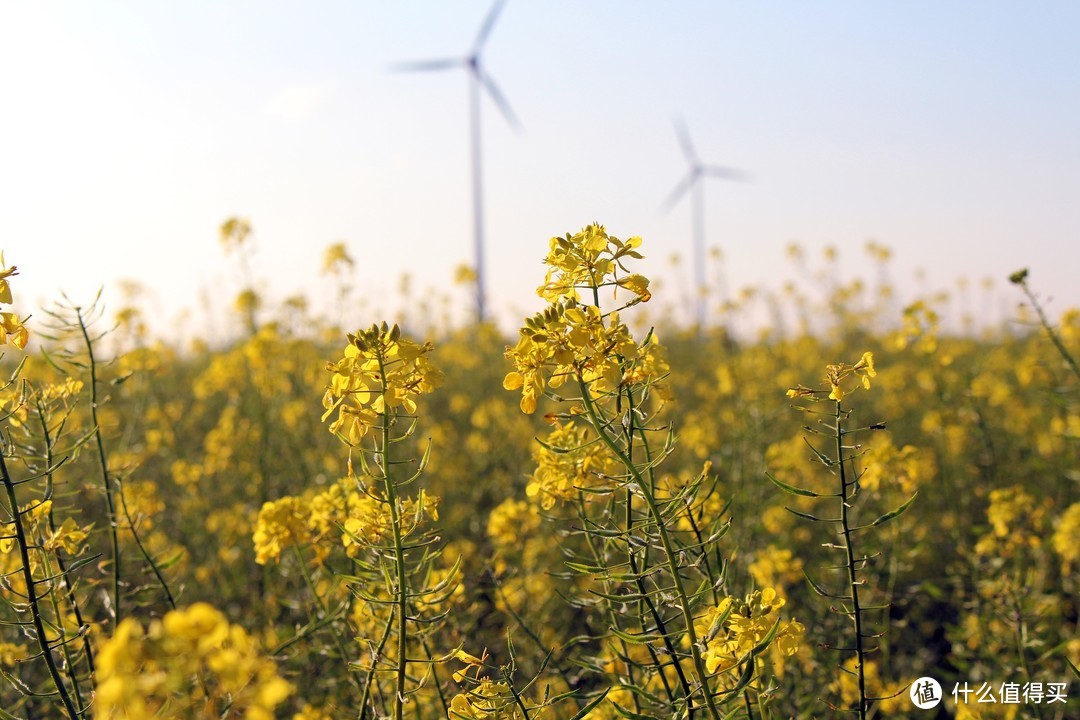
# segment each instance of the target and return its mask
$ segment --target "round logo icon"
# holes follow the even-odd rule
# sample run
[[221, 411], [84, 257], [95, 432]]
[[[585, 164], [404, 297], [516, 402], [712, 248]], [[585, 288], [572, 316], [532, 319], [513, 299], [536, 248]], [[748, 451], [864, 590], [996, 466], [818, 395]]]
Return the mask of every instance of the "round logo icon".
[[921, 677], [912, 683], [909, 692], [910, 699], [915, 706], [920, 709], [929, 709], [938, 705], [942, 699], [942, 689], [940, 684], [934, 679], [930, 677]]

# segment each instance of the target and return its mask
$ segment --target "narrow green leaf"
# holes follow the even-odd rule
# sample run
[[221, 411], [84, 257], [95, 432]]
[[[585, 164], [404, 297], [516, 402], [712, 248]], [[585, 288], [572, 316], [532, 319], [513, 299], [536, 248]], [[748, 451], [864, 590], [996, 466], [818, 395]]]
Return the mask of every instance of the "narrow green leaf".
[[904, 513], [912, 504], [918, 495], [918, 491], [916, 491], [906, 502], [896, 509], [879, 517], [871, 523], [871, 526], [878, 526], [895, 518]]
[[779, 480], [770, 473], [766, 471], [767, 478], [781, 489], [790, 494], [807, 497], [821, 497], [821, 494], [808, 490], [790, 485]]
[[159, 570], [165, 570], [171, 567], [185, 557], [186, 553], [186, 549], [181, 549], [172, 556], [157, 564]]
[[652, 641], [655, 637], [651, 634], [647, 633], [636, 635], [625, 632], [611, 626], [610, 630], [615, 636], [627, 642], [635, 644], [646, 644]]
[[[649, 598], [651, 594], [641, 594], [637, 593], [633, 594], [609, 594], [593, 590], [589, 590], [590, 594], [596, 595], [596, 596], [609, 601], [621, 603], [636, 602]], [[654, 594], [660, 591], [653, 591]]]
[[606, 697], [609, 691], [610, 690], [605, 690], [602, 694], [590, 702], [571, 718], [571, 720], [583, 720], [587, 717], [591, 710], [595, 709]]
[[731, 720], [736, 717], [739, 713], [743, 712], [743, 708], [738, 706], [737, 706], [725, 715], [723, 717], [721, 720]]
[[818, 522], [835, 522], [835, 520], [823, 519], [808, 513], [804, 513], [785, 506], [785, 509], [792, 514], [807, 520]]
[[803, 575], [811, 586], [815, 593], [823, 597], [838, 599], [846, 599], [830, 593], [816, 583], [804, 570]]
[[820, 452], [805, 436], [803, 439], [805, 443], [812, 451], [821, 463], [828, 467], [835, 465], [836, 461]]
[[572, 570], [579, 573], [586, 574], [591, 574], [599, 572], [604, 569], [602, 567], [567, 561], [565, 564]]

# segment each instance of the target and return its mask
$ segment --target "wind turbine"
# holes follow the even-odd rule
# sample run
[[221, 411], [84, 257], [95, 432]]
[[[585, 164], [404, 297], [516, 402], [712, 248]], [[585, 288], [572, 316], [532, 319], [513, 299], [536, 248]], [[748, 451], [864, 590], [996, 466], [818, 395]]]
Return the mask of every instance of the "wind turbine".
[[692, 191], [691, 197], [695, 299], [695, 312], [699, 332], [704, 328], [705, 316], [705, 258], [703, 178], [710, 177], [741, 181], [747, 179], [746, 174], [736, 169], [703, 163], [700, 159], [692, 143], [684, 122], [679, 118], [675, 122], [675, 127], [683, 153], [689, 167], [687, 173], [668, 196], [660, 208], [665, 212], [671, 209], [688, 191]]
[[485, 280], [481, 141], [480, 116], [482, 90], [486, 92], [512, 128], [519, 129], [520, 125], [505, 97], [481, 64], [481, 55], [485, 44], [504, 5], [507, 0], [496, 0], [481, 26], [469, 51], [465, 56], [395, 64], [392, 69], [399, 71], [414, 72], [438, 71], [462, 68], [469, 73], [469, 103], [473, 204], [474, 243], [476, 282], [476, 314], [478, 323], [485, 319]]

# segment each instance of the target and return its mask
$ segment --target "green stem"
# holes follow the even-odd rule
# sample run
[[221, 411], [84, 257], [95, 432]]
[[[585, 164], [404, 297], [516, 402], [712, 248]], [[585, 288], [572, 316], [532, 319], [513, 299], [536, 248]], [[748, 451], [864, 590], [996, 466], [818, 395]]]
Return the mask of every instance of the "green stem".
[[[299, 545], [293, 543], [292, 547], [300, 568], [300, 572], [308, 589], [315, 601], [318, 610], [325, 619], [330, 620], [331, 633], [343, 661], [348, 663], [348, 653], [340, 636], [333, 627], [332, 618], [336, 615], [331, 613], [323, 599], [319, 594], [308, 572], [304, 558]], [[358, 691], [362, 691], [359, 678], [351, 672], [350, 677], [356, 685]], [[311, 623], [316, 625], [319, 621], [317, 616], [311, 618]]]
[[[681, 686], [688, 710], [688, 720], [692, 720], [693, 714], [691, 699], [692, 691], [681, 664], [675, 647], [667, 630], [666, 625], [644, 584], [643, 575], [648, 569], [647, 557], [640, 571], [633, 547], [628, 541], [627, 546], [627, 555], [636, 586], [664, 644]], [[625, 428], [626, 460], [633, 465], [633, 441], [636, 429], [633, 397], [632, 392], [627, 391], [625, 396], [628, 407], [626, 411], [627, 422]], [[625, 517], [626, 529], [628, 533], [633, 525], [633, 493], [627, 488], [625, 495]], [[667, 688], [666, 676], [661, 671], [660, 676], [665, 679], [665, 688]], [[648, 444], [643, 442], [648, 457]], [[650, 488], [654, 487], [650, 477]]]
[[371, 694], [378, 662], [393, 630], [393, 618], [392, 615], [387, 620], [384, 633], [372, 655], [372, 660], [371, 665], [368, 670], [367, 677], [364, 686], [364, 692], [361, 698], [359, 714], [358, 715], [359, 720], [365, 720], [367, 713], [367, 709]]
[[[54, 462], [53, 446], [55, 442], [50, 432], [46, 418], [46, 408], [39, 399], [37, 404], [39, 422], [41, 426], [44, 445], [44, 457], [45, 467], [49, 469], [46, 475], [46, 497], [52, 497], [55, 483], [53, 472]], [[75, 596], [74, 589], [69, 580], [66, 565], [58, 550], [55, 554], [62, 585], [65, 589], [65, 595], [70, 605], [77, 624], [81, 628], [86, 624], [83, 618], [81, 609]], [[84, 633], [83, 638], [83, 647], [90, 676], [94, 676], [95, 670], [94, 653], [89, 633]], [[50, 531], [54, 536], [57, 530], [53, 508], [49, 508], [48, 521]], [[73, 667], [71, 671], [74, 683], [75, 673]], [[78, 684], [75, 684], [75, 692], [79, 694]]]
[[[598, 548], [594, 543], [592, 535], [586, 532], [583, 537], [591, 553], [594, 565], [598, 567], [604, 567], [603, 559], [607, 553], [602, 548]], [[618, 644], [626, 661], [626, 676], [631, 685], [636, 684], [635, 673], [635, 665], [629, 661], [630, 656], [630, 648], [625, 640], [618, 638]], [[612, 628], [621, 629], [619, 619], [623, 616], [616, 612], [609, 602], [603, 604]], [[581, 493], [579, 492], [577, 498], [577, 509], [580, 517], [584, 518], [588, 516]], [[610, 595], [615, 591], [608, 577], [601, 576], [600, 580], [603, 586], [604, 593]], [[632, 692], [631, 696], [635, 707], [635, 712], [641, 713], [640, 702], [637, 694]]]
[[[60, 603], [55, 592], [49, 592], [48, 595], [53, 614], [56, 619], [56, 625], [59, 631], [61, 640], [59, 644], [64, 658], [64, 665], [67, 670], [67, 676], [71, 683], [75, 703], [80, 707], [85, 707], [73, 656], [66, 637], [67, 630], [64, 616], [60, 608]], [[52, 566], [46, 554], [44, 562], [46, 577], [53, 575]], [[62, 584], [66, 586], [66, 579], [61, 572], [59, 579]]]
[[87, 349], [88, 365], [90, 374], [91, 416], [101, 472], [102, 484], [105, 493], [112, 552], [113, 606], [115, 626], [118, 626], [122, 618], [120, 588], [121, 578], [120, 563], [120, 552], [118, 536], [118, 525], [106, 455], [103, 443], [98, 416], [97, 370], [93, 349], [93, 343], [89, 335], [86, 321], [80, 308], [75, 308], [77, 321]]
[[[1024, 578], [1017, 578], [1010, 593], [1012, 602], [1015, 622], [1014, 635], [1020, 665], [1025, 677], [1031, 683], [1033, 676], [1027, 658], [1027, 654], [1025, 649], [1027, 629], [1023, 616], [1022, 600], [1016, 588], [1028, 587]], [[1036, 713], [1039, 718], [1044, 717], [1040, 705], [1036, 703]]]
[[[753, 717], [752, 706], [749, 690], [747, 687], [742, 693], [748, 720], [753, 720], [754, 716]], [[756, 662], [752, 657], [748, 662]]]
[[861, 610], [858, 590], [859, 586], [849, 519], [849, 512], [856, 493], [856, 481], [848, 482], [846, 466], [847, 460], [844, 453], [841, 404], [838, 400], [835, 404], [835, 439], [840, 482], [841, 515], [840, 520], [846, 555], [846, 564], [852, 603], [852, 612], [855, 635], [855, 647], [859, 696], [858, 717], [862, 720], [867, 718], [867, 705], [865, 681], [865, 655], [864, 651]]
[[30, 560], [28, 546], [15, 491], [15, 485], [10, 476], [2, 449], [0, 449], [0, 471], [7, 495], [22, 565], [22, 573], [26, 587], [26, 597], [31, 613], [35, 637], [51, 677], [70, 720], [79, 720], [80, 715], [68, 693], [52, 654], [40, 612], [40, 606]]
[[1041, 306], [1030, 289], [1026, 282], [1020, 282], [1019, 284], [1035, 310], [1042, 326], [1058, 351], [1066, 361], [1074, 373], [1080, 379], [1080, 366], [1053, 329]]
[[173, 595], [157, 564], [145, 547], [136, 528], [135, 523], [126, 504], [122, 486], [118, 486], [118, 491], [121, 507], [135, 543], [141, 555], [145, 559], [163, 590], [170, 608], [175, 611], [177, 606]]
[[677, 555], [651, 489], [635, 466], [605, 429], [598, 419], [596, 407], [590, 395], [588, 386], [579, 374], [577, 379], [581, 390], [583, 403], [591, 422], [602, 440], [628, 470], [641, 493], [655, 522], [664, 552], [666, 562], [674, 583], [690, 646], [692, 659], [706, 704], [713, 719], [719, 720], [720, 714], [708, 682], [708, 674], [700, 651], [689, 600], [679, 568]]
[[[391, 410], [385, 406], [381, 414], [381, 448], [382, 472], [387, 502], [390, 506], [394, 547], [394, 560], [397, 577], [398, 648], [396, 694], [394, 702], [394, 720], [402, 720], [405, 697], [407, 673], [407, 621], [408, 600], [407, 571], [403, 546], [401, 521], [395, 486], [391, 472], [391, 463], [388, 456], [391, 440], [390, 432], [391, 420]], [[385, 378], [387, 374], [381, 349], [378, 355], [380, 377]], [[383, 391], [384, 395], [387, 389], [384, 384]]]

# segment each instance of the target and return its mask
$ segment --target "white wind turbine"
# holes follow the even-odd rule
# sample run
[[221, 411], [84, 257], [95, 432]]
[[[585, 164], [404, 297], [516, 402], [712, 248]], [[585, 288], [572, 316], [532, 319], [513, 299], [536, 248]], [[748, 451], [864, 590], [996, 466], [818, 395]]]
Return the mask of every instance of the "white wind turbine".
[[689, 167], [688, 171], [661, 205], [661, 209], [666, 212], [672, 208], [688, 191], [692, 191], [691, 198], [693, 244], [693, 258], [695, 306], [696, 320], [699, 332], [704, 329], [705, 317], [705, 293], [706, 289], [705, 266], [704, 197], [703, 178], [710, 177], [742, 181], [748, 179], [747, 175], [741, 171], [731, 168], [703, 163], [696, 152], [684, 122], [680, 119], [676, 119], [675, 126], [682, 150]]
[[465, 56], [394, 64], [393, 70], [414, 72], [436, 71], [463, 68], [469, 73], [469, 103], [473, 204], [473, 214], [476, 285], [476, 316], [479, 323], [486, 318], [485, 303], [486, 284], [484, 256], [483, 196], [480, 115], [482, 90], [486, 92], [507, 121], [516, 131], [520, 125], [504, 96], [491, 77], [484, 69], [481, 62], [481, 53], [506, 0], [496, 0], [480, 28], [470, 50]]

